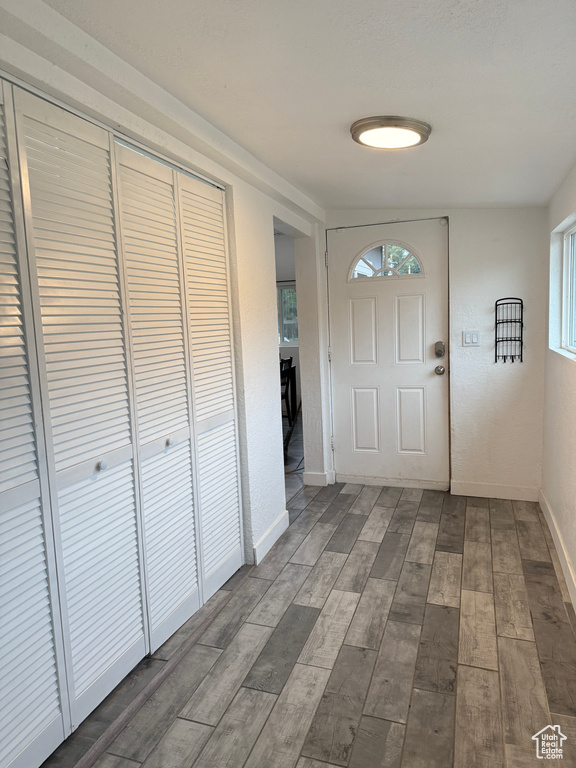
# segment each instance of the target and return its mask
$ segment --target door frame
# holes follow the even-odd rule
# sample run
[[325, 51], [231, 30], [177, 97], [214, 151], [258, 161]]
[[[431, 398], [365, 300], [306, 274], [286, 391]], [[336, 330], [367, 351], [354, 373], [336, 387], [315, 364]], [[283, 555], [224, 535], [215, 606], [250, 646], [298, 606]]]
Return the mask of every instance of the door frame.
[[[446, 373], [448, 380], [448, 448], [449, 492], [452, 485], [453, 470], [452, 453], [452, 411], [451, 362], [450, 347], [452, 324], [451, 303], [450, 236], [450, 218], [448, 214], [444, 215], [439, 214], [435, 216], [423, 216], [412, 218], [398, 218], [368, 223], [327, 227], [325, 231], [325, 264], [327, 315], [327, 330], [328, 386], [327, 390], [329, 398], [330, 426], [332, 457], [332, 473], [335, 479], [334, 442], [334, 392], [332, 370], [331, 347], [331, 311], [329, 281], [328, 233], [351, 229], [360, 229], [369, 227], [402, 224], [425, 221], [437, 221], [444, 220], [447, 228], [446, 258], [447, 262], [447, 312], [448, 334], [447, 340], [449, 365]], [[422, 487], [415, 481], [406, 481], [406, 487]], [[342, 482], [348, 482], [344, 474]], [[352, 475], [349, 482], [353, 482]], [[380, 484], [374, 481], [374, 485]]]

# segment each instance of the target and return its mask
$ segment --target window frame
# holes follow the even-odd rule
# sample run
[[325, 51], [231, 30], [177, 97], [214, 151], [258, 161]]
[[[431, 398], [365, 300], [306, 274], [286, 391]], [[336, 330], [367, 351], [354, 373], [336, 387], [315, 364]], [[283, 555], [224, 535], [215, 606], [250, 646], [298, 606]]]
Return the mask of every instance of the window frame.
[[281, 281], [276, 283], [277, 293], [277, 309], [278, 331], [278, 342], [280, 347], [299, 347], [298, 310], [296, 307], [297, 338], [292, 341], [284, 341], [281, 337], [281, 330], [283, 326], [282, 303], [281, 291], [285, 289], [294, 289], [296, 292], [296, 282], [288, 280], [289, 281]]
[[561, 348], [571, 354], [576, 356], [576, 224], [563, 233], [562, 279], [561, 324]]
[[[397, 280], [426, 278], [426, 272], [424, 263], [420, 255], [411, 245], [399, 240], [387, 240], [380, 240], [363, 249], [354, 259], [349, 269], [348, 276], [348, 282], [351, 283], [375, 280]], [[384, 260], [386, 258], [388, 246], [398, 246], [407, 251], [409, 255], [406, 259], [414, 256], [420, 267], [420, 273], [402, 274], [385, 275], [377, 274], [376, 271], [372, 275], [354, 276], [355, 267], [363, 258], [367, 253], [375, 248], [385, 247]], [[384, 264], [381, 271], [384, 269]]]

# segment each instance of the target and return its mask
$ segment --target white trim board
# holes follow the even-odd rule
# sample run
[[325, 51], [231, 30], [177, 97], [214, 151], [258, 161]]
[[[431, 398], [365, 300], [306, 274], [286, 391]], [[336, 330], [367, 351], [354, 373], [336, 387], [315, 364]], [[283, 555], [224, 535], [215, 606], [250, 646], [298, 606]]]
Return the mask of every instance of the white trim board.
[[254, 560], [254, 564], [258, 565], [281, 535], [289, 526], [289, 514], [287, 510], [284, 510], [274, 523], [270, 527], [253, 547]]
[[452, 495], [473, 496], [485, 498], [492, 498], [516, 500], [521, 501], [538, 501], [538, 497], [539, 489], [536, 487], [512, 486], [484, 483], [457, 481], [452, 481], [450, 489]]
[[333, 484], [336, 480], [334, 471], [329, 471], [325, 472], [317, 472], [319, 473], [307, 472], [303, 472], [303, 484], [311, 486], [322, 486], [322, 487]]
[[540, 489], [538, 500], [546, 521], [548, 524], [558, 555], [562, 570], [573, 605], [576, 605], [576, 575], [561, 534], [557, 525], [553, 511], [544, 493]]
[[412, 488], [428, 490], [448, 490], [448, 482], [424, 480], [409, 480], [401, 478], [385, 478], [370, 476], [363, 476], [351, 475], [336, 473], [336, 482], [362, 484], [375, 486]]

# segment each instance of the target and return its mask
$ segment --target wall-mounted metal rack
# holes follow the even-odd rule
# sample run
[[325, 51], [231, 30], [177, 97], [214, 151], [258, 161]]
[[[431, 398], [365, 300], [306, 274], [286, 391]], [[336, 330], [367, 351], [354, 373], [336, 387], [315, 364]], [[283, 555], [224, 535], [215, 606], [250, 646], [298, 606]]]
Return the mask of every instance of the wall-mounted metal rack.
[[500, 299], [495, 302], [495, 362], [501, 361], [506, 362], [523, 361], [523, 317], [524, 309], [522, 300], [518, 298], [509, 297]]

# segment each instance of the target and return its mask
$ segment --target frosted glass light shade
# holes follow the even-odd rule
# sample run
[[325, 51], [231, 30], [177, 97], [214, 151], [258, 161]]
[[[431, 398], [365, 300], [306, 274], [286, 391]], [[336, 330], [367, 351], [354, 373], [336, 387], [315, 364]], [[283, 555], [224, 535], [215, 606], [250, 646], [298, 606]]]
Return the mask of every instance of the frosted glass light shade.
[[431, 128], [428, 124], [418, 120], [394, 116], [379, 116], [375, 117], [364, 118], [354, 123], [351, 127], [351, 135], [354, 140], [366, 146], [385, 149], [396, 149], [412, 147], [425, 142], [431, 133]]

